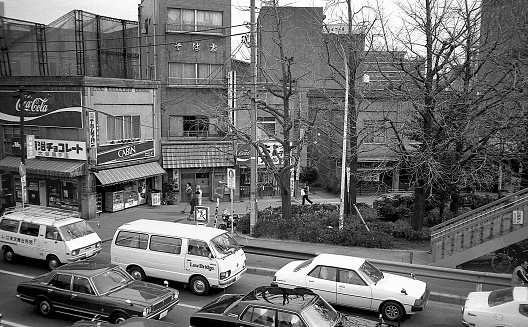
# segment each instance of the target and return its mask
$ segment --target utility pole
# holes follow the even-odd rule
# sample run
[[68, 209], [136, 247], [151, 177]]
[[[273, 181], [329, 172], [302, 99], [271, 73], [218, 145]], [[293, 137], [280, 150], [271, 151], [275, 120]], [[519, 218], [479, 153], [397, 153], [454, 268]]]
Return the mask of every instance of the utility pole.
[[257, 106], [256, 102], [257, 92], [256, 84], [257, 84], [256, 42], [256, 0], [250, 0], [250, 64], [251, 78], [251, 117], [250, 121], [251, 125], [251, 141], [252, 143], [250, 149], [250, 169], [251, 173], [250, 178], [250, 233], [252, 234], [258, 217], [256, 192], [257, 186], [257, 151], [256, 147], [257, 141]]
[[343, 136], [342, 139], [342, 159], [341, 182], [340, 205], [339, 226], [339, 230], [343, 229], [344, 223], [345, 208], [345, 204], [347, 201], [346, 182], [347, 178], [346, 169], [347, 146], [348, 128], [348, 107], [349, 85], [349, 72], [347, 55], [341, 43], [341, 47], [343, 51], [345, 74], [345, 86], [344, 109]]
[[21, 195], [22, 205], [24, 208], [27, 197], [27, 182], [26, 178], [25, 157], [26, 148], [25, 147], [25, 93], [23, 87], [18, 89], [19, 95], [18, 108], [20, 115], [20, 147], [21, 161], [19, 169], [20, 179], [21, 177]]

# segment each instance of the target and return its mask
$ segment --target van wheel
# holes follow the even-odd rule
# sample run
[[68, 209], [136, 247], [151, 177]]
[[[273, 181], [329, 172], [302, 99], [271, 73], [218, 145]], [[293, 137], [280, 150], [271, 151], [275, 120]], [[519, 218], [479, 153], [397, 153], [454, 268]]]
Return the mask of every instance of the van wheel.
[[53, 270], [59, 267], [61, 264], [60, 260], [55, 256], [53, 255], [49, 255], [47, 259], [47, 263], [49, 270]]
[[209, 289], [209, 285], [207, 281], [204, 277], [200, 276], [196, 276], [191, 279], [190, 284], [191, 290], [194, 294], [199, 295], [205, 295], [208, 293]]
[[43, 299], [38, 302], [37, 307], [40, 314], [45, 317], [49, 317], [52, 313], [53, 311], [53, 307], [50, 301], [46, 299]]
[[9, 247], [6, 247], [3, 252], [4, 259], [5, 261], [10, 263], [13, 262], [15, 255], [14, 251]]
[[143, 270], [139, 267], [130, 267], [127, 271], [133, 278], [137, 280], [144, 281], [146, 278], [146, 276]]

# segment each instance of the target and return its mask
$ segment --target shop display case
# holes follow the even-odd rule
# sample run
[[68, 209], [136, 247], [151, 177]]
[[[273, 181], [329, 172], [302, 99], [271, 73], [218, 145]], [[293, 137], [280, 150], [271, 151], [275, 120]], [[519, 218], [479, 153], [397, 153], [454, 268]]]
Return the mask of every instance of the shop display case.
[[138, 192], [134, 191], [124, 191], [124, 208], [127, 208], [139, 205]]
[[124, 192], [122, 191], [116, 191], [114, 192], [105, 192], [105, 211], [113, 212], [122, 210], [125, 208], [124, 197]]

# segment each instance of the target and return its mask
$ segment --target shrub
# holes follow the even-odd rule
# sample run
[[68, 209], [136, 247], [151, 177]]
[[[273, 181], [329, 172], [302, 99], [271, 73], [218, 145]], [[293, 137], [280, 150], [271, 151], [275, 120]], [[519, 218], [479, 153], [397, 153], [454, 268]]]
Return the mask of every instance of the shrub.
[[312, 184], [319, 179], [319, 172], [317, 168], [315, 167], [309, 166], [307, 167], [302, 167], [300, 172], [299, 181], [303, 183], [307, 183]]

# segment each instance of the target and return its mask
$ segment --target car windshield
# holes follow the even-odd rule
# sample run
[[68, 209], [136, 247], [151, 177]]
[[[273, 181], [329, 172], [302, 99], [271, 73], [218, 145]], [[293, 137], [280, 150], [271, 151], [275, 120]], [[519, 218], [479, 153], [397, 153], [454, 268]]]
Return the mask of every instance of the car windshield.
[[227, 233], [224, 233], [216, 237], [211, 240], [211, 244], [218, 258], [222, 258], [236, 252], [240, 247], [239, 243], [232, 236]]
[[62, 238], [66, 241], [68, 241], [81, 237], [94, 233], [94, 232], [90, 226], [84, 221], [80, 221], [71, 224], [59, 227], [59, 229], [62, 235]]
[[359, 269], [360, 272], [369, 280], [375, 284], [376, 283], [384, 277], [383, 273], [369, 262], [365, 261]]
[[510, 302], [514, 300], [513, 292], [513, 288], [507, 288], [505, 289], [504, 289], [493, 291], [489, 294], [488, 299], [488, 303], [489, 307], [492, 307], [504, 304]]
[[340, 318], [339, 313], [323, 299], [319, 298], [313, 305], [306, 308], [301, 314], [308, 326], [327, 327], [337, 326], [336, 325]]
[[122, 269], [118, 267], [114, 267], [114, 268], [106, 270], [99, 274], [92, 277], [93, 283], [99, 294], [104, 294], [121, 288], [133, 282], [134, 279], [127, 273]]

